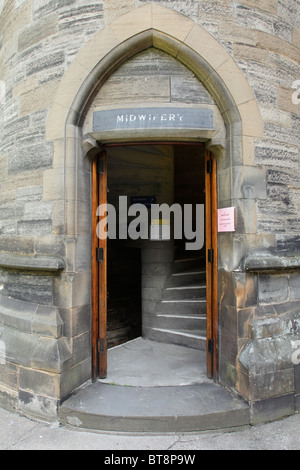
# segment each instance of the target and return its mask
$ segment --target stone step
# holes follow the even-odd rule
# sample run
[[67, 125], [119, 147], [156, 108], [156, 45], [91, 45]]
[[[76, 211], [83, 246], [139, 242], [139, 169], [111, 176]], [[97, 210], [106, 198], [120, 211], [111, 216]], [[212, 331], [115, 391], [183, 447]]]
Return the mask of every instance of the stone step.
[[160, 313], [181, 314], [206, 314], [206, 299], [185, 299], [181, 300], [178, 299], [174, 300], [162, 300], [159, 306], [159, 310], [157, 313], [162, 314]]
[[168, 277], [167, 281], [166, 282], [166, 287], [172, 287], [188, 285], [199, 284], [205, 284], [206, 282], [206, 271], [198, 268], [196, 268], [196, 269], [188, 271], [178, 272], [180, 273], [174, 273]]
[[201, 383], [193, 385], [167, 387], [163, 386], [146, 388], [110, 385], [96, 382], [83, 387], [74, 395], [68, 399], [60, 406], [59, 413], [61, 424], [89, 430], [116, 432], [139, 432], [172, 433], [204, 431], [244, 426], [250, 426], [250, 407], [243, 400], [239, 399], [229, 391], [214, 383]]
[[153, 327], [158, 328], [178, 330], [187, 330], [191, 331], [196, 330], [206, 330], [206, 315], [176, 314], [158, 314], [154, 320]]
[[199, 269], [200, 265], [205, 267], [205, 261], [203, 258], [195, 257], [193, 258], [187, 258], [176, 260], [173, 262], [172, 267], [172, 273], [180, 273], [189, 271], [195, 269]]
[[152, 328], [151, 334], [153, 339], [157, 341], [164, 342], [171, 344], [174, 344], [196, 349], [202, 350], [206, 350], [206, 330], [192, 330], [194, 331], [186, 330], [180, 330], [161, 328]]
[[189, 300], [198, 299], [206, 299], [206, 285], [195, 284], [197, 285], [188, 285], [171, 287], [167, 287], [164, 292], [163, 300], [177, 300], [191, 299]]

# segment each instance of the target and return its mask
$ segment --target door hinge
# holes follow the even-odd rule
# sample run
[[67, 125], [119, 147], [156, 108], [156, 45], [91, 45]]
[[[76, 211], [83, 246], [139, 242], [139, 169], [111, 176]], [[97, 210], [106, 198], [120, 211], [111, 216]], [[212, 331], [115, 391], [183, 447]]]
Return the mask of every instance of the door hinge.
[[214, 250], [212, 249], [208, 249], [208, 261], [209, 263], [213, 263], [214, 261]]
[[104, 161], [103, 159], [99, 159], [97, 165], [97, 170], [98, 174], [103, 174], [104, 172]]
[[100, 337], [97, 342], [97, 346], [98, 354], [104, 352], [105, 350], [105, 343], [104, 339], [100, 339]]
[[212, 159], [208, 160], [207, 161], [207, 172], [208, 174], [212, 174], [213, 167], [212, 163]]
[[208, 342], [208, 352], [209, 354], [213, 354], [214, 352], [214, 341], [213, 339], [209, 339]]
[[103, 248], [96, 248], [96, 261], [99, 262], [103, 262], [104, 260], [104, 252]]

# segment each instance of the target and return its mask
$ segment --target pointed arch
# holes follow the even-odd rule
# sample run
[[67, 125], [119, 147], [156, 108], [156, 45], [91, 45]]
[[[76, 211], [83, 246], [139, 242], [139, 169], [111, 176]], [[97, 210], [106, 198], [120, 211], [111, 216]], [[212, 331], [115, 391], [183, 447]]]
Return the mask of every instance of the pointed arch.
[[261, 138], [263, 129], [262, 120], [254, 94], [242, 72], [229, 53], [211, 34], [188, 18], [170, 9], [153, 3], [149, 3], [115, 19], [95, 35], [76, 57], [59, 86], [51, 108], [47, 124], [46, 136], [49, 141], [68, 137], [67, 126], [71, 125], [80, 126], [87, 107], [95, 92], [120, 65], [136, 54], [150, 47], [155, 47], [171, 55], [191, 69], [207, 88], [216, 102], [227, 124], [240, 122], [242, 127], [239, 131], [245, 136]]

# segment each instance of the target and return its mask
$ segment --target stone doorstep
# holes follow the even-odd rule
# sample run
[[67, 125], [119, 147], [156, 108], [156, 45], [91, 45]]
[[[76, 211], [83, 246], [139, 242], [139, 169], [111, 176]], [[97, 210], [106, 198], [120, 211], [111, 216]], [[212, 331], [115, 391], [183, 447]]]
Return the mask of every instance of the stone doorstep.
[[102, 431], [137, 432], [190, 432], [232, 428], [250, 425], [250, 408], [242, 399], [238, 398], [222, 387], [214, 383], [205, 383], [183, 386], [137, 387], [112, 385], [97, 382], [80, 389], [76, 394], [64, 402], [58, 411], [62, 425], [69, 425], [79, 428]]

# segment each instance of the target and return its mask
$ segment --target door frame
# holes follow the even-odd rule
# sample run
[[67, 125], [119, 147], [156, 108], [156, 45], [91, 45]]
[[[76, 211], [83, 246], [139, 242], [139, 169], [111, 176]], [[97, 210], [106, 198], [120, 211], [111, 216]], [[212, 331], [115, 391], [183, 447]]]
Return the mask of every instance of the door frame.
[[[205, 146], [199, 142], [154, 141], [136, 142], [112, 143], [105, 144], [97, 154], [92, 163], [92, 381], [95, 382], [98, 378], [102, 379], [107, 377], [107, 240], [99, 238], [97, 234], [97, 227], [102, 217], [97, 214], [97, 209], [100, 204], [107, 204], [107, 154], [106, 149], [116, 147], [151, 145], [168, 145]], [[218, 329], [219, 325], [218, 310], [218, 254], [217, 231], [217, 166], [215, 156], [206, 148], [205, 153], [205, 229], [206, 251], [206, 288], [207, 310], [207, 345], [206, 349], [207, 365], [207, 376], [216, 381], [218, 377]]]

